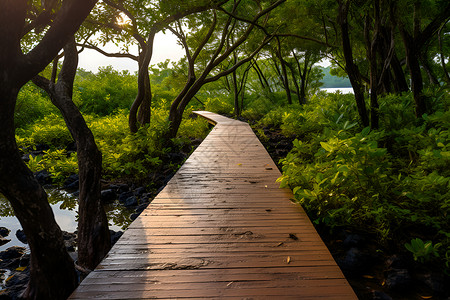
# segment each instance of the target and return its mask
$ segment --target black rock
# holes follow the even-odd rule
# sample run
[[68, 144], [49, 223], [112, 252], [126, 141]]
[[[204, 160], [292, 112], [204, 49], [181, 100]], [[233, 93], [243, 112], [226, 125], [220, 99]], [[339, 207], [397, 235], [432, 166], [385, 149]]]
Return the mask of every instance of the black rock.
[[114, 245], [117, 241], [123, 234], [123, 232], [122, 231], [118, 231], [116, 232], [112, 230], [110, 230], [111, 244], [112, 245]]
[[5, 274], [7, 271], [8, 270], [0, 269], [0, 282], [3, 282], [5, 278]]
[[431, 273], [433, 274], [428, 274], [424, 276], [423, 275], [422, 281], [432, 290], [434, 294], [441, 296], [445, 295], [446, 293], [446, 285], [444, 276], [441, 274]]
[[139, 187], [134, 190], [134, 194], [137, 196], [140, 196], [146, 192], [146, 189], [143, 187]]
[[71, 233], [66, 231], [62, 231], [64, 241], [65, 240], [76, 240], [77, 238], [77, 234], [75, 233]]
[[13, 296], [10, 290], [3, 290], [1, 294], [0, 295], [0, 300], [15, 300], [15, 298], [13, 298]]
[[31, 155], [29, 154], [24, 154], [24, 156], [23, 154], [21, 158], [24, 162], [28, 163], [30, 160], [29, 156]]
[[345, 239], [343, 242], [343, 246], [347, 248], [356, 247], [356, 246], [360, 246], [361, 244], [364, 240], [364, 238], [357, 234], [349, 234]]
[[1, 252], [0, 253], [0, 259], [3, 260], [7, 260], [17, 258], [19, 258], [25, 254], [26, 249], [23, 247], [13, 246]]
[[68, 185], [74, 182], [79, 181], [79, 175], [77, 174], [73, 174], [69, 176], [65, 179], [64, 185]]
[[63, 188], [70, 191], [73, 190], [78, 190], [79, 186], [79, 176], [78, 174], [75, 174], [68, 176], [63, 185]]
[[385, 263], [388, 270], [389, 269], [407, 269], [408, 267], [408, 260], [406, 257], [399, 255], [393, 255], [389, 257], [388, 257]]
[[118, 193], [122, 193], [130, 191], [129, 190], [129, 186], [126, 184], [122, 184], [118, 185]]
[[366, 270], [371, 263], [370, 257], [361, 251], [356, 248], [350, 248], [346, 253], [345, 258], [336, 260], [343, 271], [347, 276], [352, 277], [359, 275]]
[[130, 215], [130, 218], [133, 222], [136, 218], [137, 220], [137, 218], [139, 215], [139, 213], [134, 213]]
[[48, 171], [44, 170], [40, 170], [42, 171], [35, 172], [34, 175], [37, 181], [42, 185], [51, 184], [52, 182], [51, 174]]
[[200, 145], [202, 143], [202, 139], [194, 139], [191, 141], [191, 145], [195, 147], [196, 146]]
[[412, 282], [411, 277], [407, 269], [392, 269], [388, 271], [387, 270], [386, 281], [386, 285], [389, 289], [396, 290], [403, 290], [409, 288]]
[[119, 188], [119, 186], [114, 184], [110, 184], [109, 186], [109, 190], [110, 189], [117, 192]]
[[9, 235], [10, 231], [8, 228], [4, 227], [0, 227], [0, 236], [3, 237], [7, 237]]
[[70, 142], [72, 143], [67, 144], [66, 149], [66, 151], [71, 152], [75, 152], [77, 151], [77, 147], [75, 142]]
[[67, 251], [70, 252], [74, 252], [76, 247], [76, 244], [77, 236], [75, 233], [71, 233], [64, 231], [63, 232], [63, 237], [65, 246]]
[[0, 236], [0, 246], [2, 246], [6, 244], [12, 240], [9, 239], [5, 239], [4, 237]]
[[120, 194], [118, 198], [119, 202], [123, 203], [124, 202], [128, 199], [128, 198], [133, 196], [133, 193], [130, 191], [126, 192], [124, 192]]
[[101, 198], [102, 202], [106, 203], [110, 203], [114, 201], [117, 197], [117, 194], [113, 191], [115, 190], [110, 189], [106, 189], [101, 191]]
[[26, 288], [29, 280], [29, 268], [28, 268], [21, 272], [15, 272], [6, 283], [6, 287], [11, 297], [11, 299], [20, 299], [20, 297], [19, 297]]
[[169, 160], [169, 161], [177, 163], [177, 162], [180, 163], [187, 157], [182, 153], [178, 152], [172, 152], [167, 155]]
[[79, 189], [79, 181], [77, 181], [79, 180], [75, 181], [67, 185], [65, 185], [62, 187], [66, 190], [71, 191], [75, 191]]
[[150, 197], [152, 197], [152, 194], [150, 193], [145, 193], [141, 196], [140, 201], [140, 203], [146, 203], [148, 205], [149, 202], [150, 204]]
[[36, 144], [35, 146], [35, 150], [38, 151], [42, 151], [49, 150], [50, 148], [50, 146], [46, 144]]
[[146, 209], [149, 203], [142, 203], [144, 204], [140, 204], [135, 210], [135, 212], [139, 214], [144, 210]]
[[134, 196], [130, 196], [132, 197], [128, 197], [123, 203], [123, 205], [127, 207], [136, 206], [138, 205], [138, 201], [136, 197]]
[[25, 244], [29, 243], [27, 242], [27, 238], [23, 230], [19, 229], [16, 232], [16, 236], [18, 240]]
[[391, 297], [385, 293], [381, 291], [374, 291], [372, 292], [373, 300], [392, 300], [392, 297]]
[[19, 266], [22, 267], [28, 266], [30, 262], [30, 254], [24, 254], [20, 259]]

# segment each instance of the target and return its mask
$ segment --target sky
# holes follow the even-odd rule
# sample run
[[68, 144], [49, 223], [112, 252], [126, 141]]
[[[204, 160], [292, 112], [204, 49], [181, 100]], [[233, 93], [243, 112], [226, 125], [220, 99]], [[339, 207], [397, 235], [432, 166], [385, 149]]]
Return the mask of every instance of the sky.
[[[80, 53], [79, 60], [79, 67], [95, 73], [99, 67], [111, 65], [117, 70], [127, 70], [134, 74], [138, 69], [138, 63], [132, 59], [126, 58], [113, 58], [107, 57], [93, 50], [87, 49]], [[184, 49], [177, 42], [177, 38], [172, 33], [168, 32], [164, 33], [160, 32], [155, 36], [153, 55], [152, 58], [151, 65], [155, 65], [160, 62], [164, 62], [167, 58], [172, 61], [176, 61], [183, 57], [185, 53]], [[118, 52], [118, 48], [112, 44], [108, 44], [104, 50], [111, 53], [115, 53]], [[137, 46], [134, 48], [135, 52], [131, 54], [137, 55]]]

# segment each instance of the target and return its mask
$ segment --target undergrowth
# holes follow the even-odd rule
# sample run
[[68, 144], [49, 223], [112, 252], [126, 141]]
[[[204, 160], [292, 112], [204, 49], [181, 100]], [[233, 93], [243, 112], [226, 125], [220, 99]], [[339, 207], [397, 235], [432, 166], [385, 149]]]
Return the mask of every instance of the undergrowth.
[[[353, 96], [338, 94], [327, 95], [319, 93], [311, 98], [305, 106], [294, 105], [277, 107], [264, 115], [260, 120], [257, 127], [279, 127], [283, 134], [293, 138], [293, 149], [282, 161], [282, 175], [279, 179], [281, 187], [291, 187], [296, 201], [301, 204], [315, 224], [331, 229], [344, 227], [373, 237], [381, 248], [404, 251], [413, 249], [412, 245], [426, 245], [428, 249], [418, 249], [410, 255], [421, 262], [434, 264], [450, 272], [450, 112], [450, 96], [445, 92], [436, 92], [432, 98], [435, 112], [420, 119], [414, 117], [412, 95], [388, 96], [380, 100], [381, 129], [362, 128], [358, 121]], [[427, 253], [426, 259], [417, 259], [419, 253]], [[416, 239], [427, 242], [419, 243]]]

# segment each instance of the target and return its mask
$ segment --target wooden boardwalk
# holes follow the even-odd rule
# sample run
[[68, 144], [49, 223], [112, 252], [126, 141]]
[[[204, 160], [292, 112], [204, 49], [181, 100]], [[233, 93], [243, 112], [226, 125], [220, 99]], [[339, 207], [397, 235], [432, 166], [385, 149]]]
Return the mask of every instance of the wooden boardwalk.
[[209, 299], [341, 299], [348, 300], [357, 298], [302, 208], [289, 201], [293, 196], [290, 190], [279, 188], [275, 180], [281, 175], [276, 166], [251, 129], [248, 124], [208, 112], [196, 112], [217, 125], [144, 212], [130, 226], [98, 267], [82, 282], [70, 299], [166, 299], [170, 298]]

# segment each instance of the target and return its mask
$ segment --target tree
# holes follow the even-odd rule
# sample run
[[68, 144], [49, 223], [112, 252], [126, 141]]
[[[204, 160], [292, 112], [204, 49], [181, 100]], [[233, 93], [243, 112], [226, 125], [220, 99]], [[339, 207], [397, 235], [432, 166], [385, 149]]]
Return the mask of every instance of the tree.
[[[15, 139], [14, 116], [14, 110], [20, 88], [48, 65], [77, 30], [97, 1], [93, 0], [66, 0], [58, 7], [53, 0], [52, 5], [47, 2], [43, 12], [27, 22], [30, 1], [22, 0], [0, 0], [0, 125], [2, 129], [0, 133], [0, 190], [9, 201], [27, 237], [31, 252], [30, 263], [30, 281], [24, 295], [27, 299], [66, 299], [76, 285], [77, 279], [73, 262], [65, 248], [61, 231], [55, 220], [45, 192], [21, 159]], [[37, 28], [41, 20], [47, 17], [55, 12], [54, 20], [41, 40], [36, 41], [35, 45], [28, 53], [23, 53], [20, 44], [26, 34], [34, 34], [30, 30]]]
[[342, 51], [344, 55], [345, 65], [345, 70], [351, 82], [354, 93], [358, 111], [363, 126], [369, 126], [369, 119], [365, 103], [363, 87], [361, 75], [359, 70], [357, 66], [354, 61], [352, 45], [351, 45], [349, 28], [348, 21], [348, 16], [350, 4], [351, 0], [338, 0], [338, 11], [337, 22], [340, 28], [341, 39], [342, 43]]
[[[138, 61], [138, 93], [130, 109], [129, 122], [130, 132], [137, 132], [139, 125], [149, 124], [151, 117], [151, 108], [152, 96], [151, 87], [148, 69], [152, 58], [155, 36], [159, 31], [163, 30], [170, 24], [186, 16], [207, 10], [213, 7], [218, 7], [229, 0], [212, 1], [210, 0], [199, 0], [190, 2], [176, 1], [162, 1], [156, 4], [151, 1], [104, 0], [104, 10], [109, 11], [109, 14], [100, 13], [98, 20], [91, 19], [88, 21], [95, 25], [100, 26], [100, 30], [106, 33], [102, 38], [101, 42], [105, 43], [114, 39], [121, 43], [136, 43], [139, 47], [139, 55], [135, 56], [128, 53], [106, 53], [93, 43], [86, 44], [84, 46], [95, 50], [109, 57], [127, 57]], [[128, 23], [121, 26], [114, 21], [118, 18], [123, 18], [123, 16], [129, 19]], [[127, 52], [129, 46], [128, 44], [123, 48]]]
[[101, 185], [102, 155], [97, 147], [92, 133], [80, 112], [72, 100], [74, 81], [78, 63], [78, 54], [74, 36], [64, 48], [64, 62], [58, 76], [57, 83], [55, 76], [58, 66], [58, 62], [56, 58], [53, 65], [52, 79], [48, 79], [40, 75], [33, 78], [33, 82], [45, 91], [49, 96], [52, 102], [60, 111], [72, 136], [76, 143], [79, 174], [79, 194], [78, 201], [79, 205], [78, 234], [78, 266], [92, 270], [97, 266], [107, 253], [111, 246], [108, 222], [101, 200]]
[[[219, 8], [220, 12], [224, 13], [219, 21], [217, 11], [207, 12], [201, 15], [202, 19], [193, 20], [191, 29], [199, 28], [199, 31], [191, 33], [194, 38], [190, 40], [194, 45], [195, 51], [191, 52], [187, 39], [181, 27], [173, 31], [179, 38], [185, 48], [189, 72], [187, 81], [185, 86], [172, 103], [169, 114], [170, 130], [169, 128], [168, 138], [172, 138], [176, 136], [179, 127], [181, 123], [183, 113], [187, 105], [203, 85], [217, 80], [230, 74], [245, 63], [250, 62], [253, 58], [271, 39], [271, 35], [264, 34], [259, 43], [255, 45], [251, 43], [252, 49], [248, 51], [246, 57], [242, 57], [235, 63], [224, 71], [220, 71], [219, 66], [239, 47], [245, 43], [255, 28], [262, 28], [267, 19], [260, 24], [258, 23], [259, 19], [266, 17], [273, 10], [286, 0], [280, 0], [269, 4], [266, 9], [251, 1], [237, 1], [227, 10], [224, 8]], [[252, 16], [240, 16], [237, 14], [239, 5], [248, 6], [239, 10], [240, 13], [249, 14], [255, 10], [258, 12]], [[248, 25], [244, 26], [233, 25], [234, 18]], [[228, 39], [229, 35], [235, 35], [235, 39]], [[235, 42], [227, 45], [227, 40]], [[218, 37], [211, 39], [215, 33]], [[209, 42], [212, 40], [217, 42], [215, 43]], [[209, 27], [204, 26], [207, 23]], [[207, 22], [212, 19], [208, 24]]]
[[[396, 3], [398, 12], [401, 8], [402, 10], [399, 14], [399, 28], [403, 42], [408, 66], [411, 78], [411, 88], [414, 96], [416, 117], [420, 117], [429, 111], [428, 104], [426, 98], [423, 94], [423, 80], [421, 70], [420, 58], [424, 56], [424, 52], [427, 46], [430, 42], [437, 34], [442, 25], [446, 23], [450, 16], [450, 3], [441, 2], [437, 1], [433, 1], [433, 7], [427, 7], [427, 13], [433, 12], [434, 14], [425, 19], [428, 23], [424, 28], [423, 24], [425, 20], [421, 17], [425, 14], [421, 1], [416, 0], [411, 3], [404, 3], [402, 0], [401, 3]], [[413, 11], [406, 15], [403, 9], [412, 7]]]

